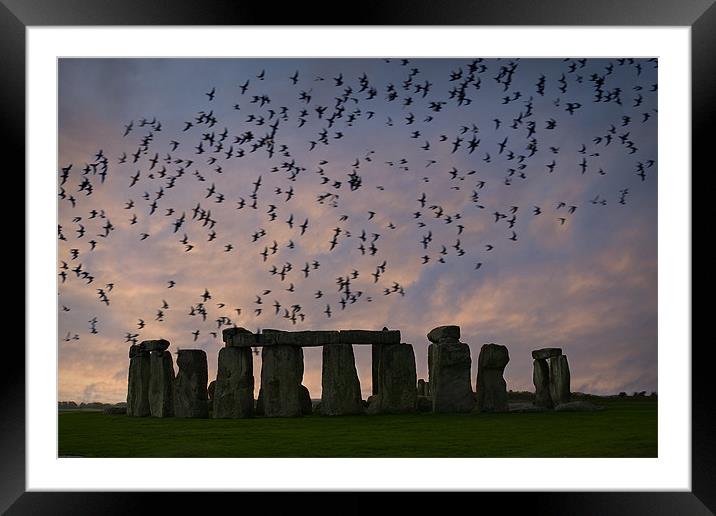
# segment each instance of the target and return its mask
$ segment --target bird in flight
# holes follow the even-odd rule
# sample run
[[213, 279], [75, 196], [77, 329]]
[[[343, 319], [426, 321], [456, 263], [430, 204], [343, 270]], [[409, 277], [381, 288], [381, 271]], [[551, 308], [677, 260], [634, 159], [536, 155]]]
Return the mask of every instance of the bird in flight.
[[[564, 227], [563, 238], [579, 237], [596, 220], [607, 224], [607, 199], [625, 212], [645, 203], [638, 197], [653, 191], [657, 164], [653, 139], [658, 116], [656, 62], [649, 59], [602, 59], [533, 60], [525, 59], [453, 59], [431, 64], [415, 59], [292, 62], [246, 61], [231, 69], [233, 80], [210, 77], [181, 105], [161, 113], [142, 113], [140, 108], [164, 109], [165, 101], [126, 107], [135, 119], [117, 119], [112, 112], [91, 108], [86, 113], [114, 120], [113, 142], [100, 141], [105, 133], [79, 127], [89, 151], [60, 146], [58, 250], [66, 266], [58, 269], [62, 316], [61, 334], [72, 340], [76, 329], [104, 334], [120, 318], [133, 340], [144, 338], [161, 322], [182, 323], [194, 342], [227, 326], [249, 325], [253, 318], [272, 319], [277, 326], [341, 317], [362, 305], [385, 311], [402, 298], [416, 300], [408, 287], [421, 273], [450, 275], [480, 270], [464, 277], [466, 287], [492, 274], [494, 260], [511, 264], [552, 226]], [[191, 73], [181, 76], [166, 74], [166, 102]], [[87, 305], [94, 311], [77, 315]]]

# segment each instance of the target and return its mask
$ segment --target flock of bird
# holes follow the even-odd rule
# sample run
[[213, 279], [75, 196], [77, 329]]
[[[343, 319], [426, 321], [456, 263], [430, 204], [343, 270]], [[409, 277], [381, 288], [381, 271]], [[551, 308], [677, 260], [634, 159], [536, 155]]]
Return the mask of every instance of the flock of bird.
[[[58, 187], [60, 218], [59, 292], [70, 282], [77, 282], [100, 306], [87, 316], [89, 334], [101, 332], [101, 310], [112, 306], [112, 296], [129, 278], [107, 278], [83, 264], [83, 258], [100, 249], [111, 250], [117, 233], [131, 234], [133, 245], [147, 252], [170, 241], [175, 254], [192, 254], [199, 248], [215, 253], [250, 253], [263, 287], [250, 295], [254, 301], [239, 306], [233, 300], [217, 299], [211, 284], [200, 287], [192, 301], [171, 296], [181, 281], [175, 277], [163, 278], [166, 295], [157, 300], [154, 313], [137, 313], [123, 335], [127, 342], [136, 342], [148, 324], [163, 324], [175, 311], [196, 321], [188, 339], [220, 338], [221, 328], [283, 322], [296, 325], [387, 296], [403, 298], [408, 288], [390, 276], [394, 270], [387, 253], [406, 237], [413, 247], [401, 247], [399, 254], [426, 267], [440, 267], [457, 260], [468, 260], [473, 274], [482, 274], [491, 251], [521, 242], [521, 229], [540, 216], [561, 229], [586, 209], [626, 205], [632, 190], [655, 175], [654, 142], [641, 142], [642, 127], [656, 123], [656, 59], [564, 59], [544, 73], [525, 72], [522, 59], [453, 60], [442, 75], [421, 71], [421, 60], [385, 59], [380, 81], [356, 70], [309, 76], [300, 69], [289, 75], [275, 73], [268, 62], [227, 89], [212, 86], [196, 94], [197, 108], [178, 126], [161, 120], [161, 113], [128, 121], [117, 133], [126, 150], [113, 157], [100, 148], [83, 163], [60, 163]], [[573, 181], [621, 173], [624, 187], [583, 199], [558, 199], [538, 205], [515, 202], [500, 204], [499, 190], [521, 191], [561, 174]], [[319, 269], [328, 262], [346, 268], [329, 289]], [[114, 193], [102, 208], [93, 201], [110, 180], [120, 185], [121, 198]], [[384, 136], [392, 144], [365, 149], [361, 130]], [[398, 200], [413, 191], [411, 204], [386, 207], [382, 196], [393, 187]], [[583, 121], [599, 130], [583, 141], [575, 141], [574, 130]], [[279, 98], [265, 85], [278, 83], [289, 98]], [[299, 263], [289, 257], [299, 250], [315, 254]], [[310, 293], [311, 305], [295, 301], [297, 292]], [[80, 331], [72, 328], [63, 340], [79, 340]], [[494, 229], [486, 239], [479, 229], [488, 225]], [[615, 159], [601, 159], [608, 152], [621, 164], [610, 168]], [[244, 235], [249, 220], [260, 222]], [[62, 313], [73, 310], [60, 298]]]

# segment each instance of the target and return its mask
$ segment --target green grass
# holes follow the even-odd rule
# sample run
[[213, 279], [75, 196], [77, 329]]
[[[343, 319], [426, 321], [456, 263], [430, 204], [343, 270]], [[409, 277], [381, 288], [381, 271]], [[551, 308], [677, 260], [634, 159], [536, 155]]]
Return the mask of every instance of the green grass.
[[235, 420], [134, 418], [121, 415], [106, 415], [99, 412], [67, 411], [59, 414], [59, 455], [94, 457], [657, 457], [657, 402], [653, 400], [598, 400], [607, 410], [596, 412], [567, 412], [447, 415], [426, 413], [419, 414], [333, 417], [310, 416], [296, 419], [264, 418]]

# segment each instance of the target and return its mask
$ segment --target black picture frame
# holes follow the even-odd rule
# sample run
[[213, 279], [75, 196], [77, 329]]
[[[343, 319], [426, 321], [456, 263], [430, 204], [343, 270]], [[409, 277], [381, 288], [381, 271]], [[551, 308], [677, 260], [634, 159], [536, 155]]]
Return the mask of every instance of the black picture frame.
[[[538, 2], [526, 0], [439, 1], [417, 0], [366, 2], [341, 6], [351, 10], [350, 15], [337, 16], [338, 4], [296, 3], [276, 5], [225, 0], [174, 0], [170, 1], [116, 0], [0, 0], [0, 60], [1, 64], [0, 101], [5, 138], [4, 145], [19, 161], [17, 170], [24, 169], [25, 127], [25, 29], [32, 26], [134, 25], [138, 26], [279, 25], [513, 25], [592, 26], [689, 26], [691, 30], [692, 116], [692, 168], [708, 174], [712, 169], [712, 146], [706, 130], [716, 114], [716, 7], [713, 0], [542, 0]], [[688, 492], [592, 492], [474, 493], [454, 494], [453, 502], [477, 508], [489, 501], [510, 512], [522, 506], [533, 514], [713, 514], [716, 509], [715, 425], [710, 415], [713, 405], [713, 390], [710, 380], [712, 365], [710, 345], [692, 345], [692, 490]], [[165, 511], [187, 510], [193, 502], [183, 493], [145, 493], [25, 492], [25, 349], [8, 345], [3, 352], [4, 362], [16, 365], [0, 374], [0, 394], [3, 410], [0, 420], [0, 510], [12, 514], [90, 514], [141, 513], [155, 502]], [[320, 504], [305, 499], [307, 494], [295, 493], [270, 494], [272, 506], [280, 513], [285, 509], [321, 511]], [[341, 502], [342, 511], [361, 512], [384, 505], [377, 493], [353, 493]], [[232, 496], [242, 496], [241, 506], [248, 509], [259, 493], [211, 493], [212, 505], [224, 503]], [[402, 512], [425, 510], [424, 493], [402, 494]], [[211, 509], [202, 502], [202, 512]]]

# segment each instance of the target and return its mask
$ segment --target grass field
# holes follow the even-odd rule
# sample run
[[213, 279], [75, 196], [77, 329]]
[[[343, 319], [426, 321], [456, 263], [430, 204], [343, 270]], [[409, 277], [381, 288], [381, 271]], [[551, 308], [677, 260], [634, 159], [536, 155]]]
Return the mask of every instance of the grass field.
[[597, 412], [564, 412], [449, 415], [425, 413], [405, 415], [349, 416], [337, 417], [309, 416], [295, 419], [263, 418], [234, 420], [133, 418], [122, 415], [106, 415], [100, 412], [64, 411], [59, 414], [59, 455], [91, 457], [657, 457], [657, 404], [655, 400], [611, 399], [597, 402], [607, 409]]

